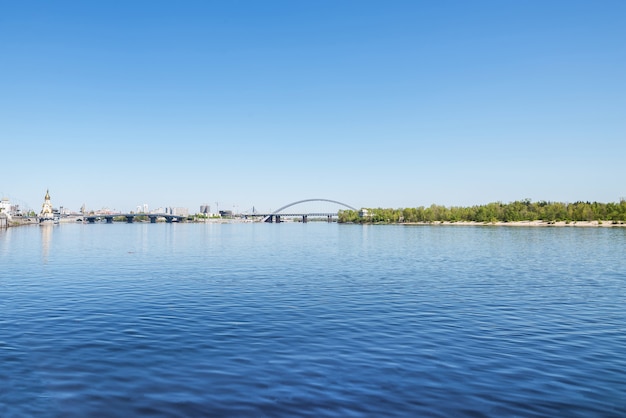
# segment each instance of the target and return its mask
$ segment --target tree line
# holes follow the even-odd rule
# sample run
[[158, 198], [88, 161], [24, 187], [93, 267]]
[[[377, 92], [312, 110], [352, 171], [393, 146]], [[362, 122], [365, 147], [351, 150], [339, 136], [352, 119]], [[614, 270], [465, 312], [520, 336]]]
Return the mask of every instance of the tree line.
[[533, 202], [529, 199], [508, 203], [496, 202], [468, 207], [448, 207], [434, 204], [428, 207], [406, 208], [395, 209], [389, 208], [377, 208], [367, 209], [367, 215], [361, 217], [359, 212], [351, 210], [340, 211], [338, 219], [339, 223], [377, 223], [432, 222], [499, 222], [534, 221], [539, 220], [549, 222], [563, 221], [567, 222], [586, 221], [611, 221], [615, 223], [622, 223], [626, 221], [626, 199], [622, 199], [617, 203], [583, 202], [568, 203], [543, 201]]

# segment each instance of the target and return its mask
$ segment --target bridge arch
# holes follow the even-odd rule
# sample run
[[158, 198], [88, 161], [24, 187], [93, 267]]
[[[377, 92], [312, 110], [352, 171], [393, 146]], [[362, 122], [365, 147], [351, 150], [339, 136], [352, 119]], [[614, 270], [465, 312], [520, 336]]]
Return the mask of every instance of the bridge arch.
[[348, 208], [355, 211], [358, 211], [358, 209], [344, 203], [335, 200], [319, 198], [312, 198], [310, 199], [306, 199], [293, 202], [278, 209], [272, 212], [272, 215], [276, 215], [283, 210], [288, 208], [302, 203], [319, 201], [324, 202], [328, 202], [340, 205]]

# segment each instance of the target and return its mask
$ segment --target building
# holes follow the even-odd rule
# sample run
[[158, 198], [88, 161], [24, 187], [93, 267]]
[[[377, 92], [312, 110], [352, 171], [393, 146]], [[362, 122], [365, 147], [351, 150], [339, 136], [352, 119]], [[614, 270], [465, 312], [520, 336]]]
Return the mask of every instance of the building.
[[59, 212], [52, 207], [50, 195], [48, 190], [47, 190], [39, 217], [39, 223], [46, 223], [51, 222], [58, 223], [60, 215]]
[[205, 214], [210, 214], [210, 206], [206, 204], [200, 206], [200, 212], [198, 213]]
[[49, 193], [49, 191], [47, 190], [39, 217], [45, 219], [54, 217], [54, 211], [51, 203], [51, 199]]
[[174, 208], [174, 214], [180, 216], [189, 216], [189, 212], [187, 208], [177, 207], [178, 208]]
[[189, 212], [187, 208], [177, 207], [168, 207], [170, 208], [166, 208], [165, 213], [168, 214], [178, 216], [188, 216]]
[[9, 199], [5, 197], [0, 200], [0, 213], [10, 214], [11, 210], [11, 207]]

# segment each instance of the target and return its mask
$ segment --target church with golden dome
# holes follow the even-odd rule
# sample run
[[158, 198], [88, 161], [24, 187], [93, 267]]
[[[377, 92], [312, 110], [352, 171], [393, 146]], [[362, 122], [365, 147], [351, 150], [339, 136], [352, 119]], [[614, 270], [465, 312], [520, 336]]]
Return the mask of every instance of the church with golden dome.
[[47, 190], [42, 207], [41, 211], [38, 218], [40, 224], [45, 223], [59, 223], [59, 216], [54, 210], [51, 203], [51, 199], [49, 194], [49, 190]]

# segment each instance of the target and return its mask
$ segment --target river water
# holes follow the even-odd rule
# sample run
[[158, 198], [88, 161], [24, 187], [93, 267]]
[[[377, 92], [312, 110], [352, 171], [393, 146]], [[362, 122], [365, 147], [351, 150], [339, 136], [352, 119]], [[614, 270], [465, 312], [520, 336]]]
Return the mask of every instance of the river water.
[[313, 223], [301, 224], [104, 224], [19, 227], [0, 232], [0, 417], [120, 417], [137, 416], [166, 417], [211, 416], [272, 417], [543, 416], [626, 417], [626, 228], [563, 228], [431, 226], [363, 226]]

